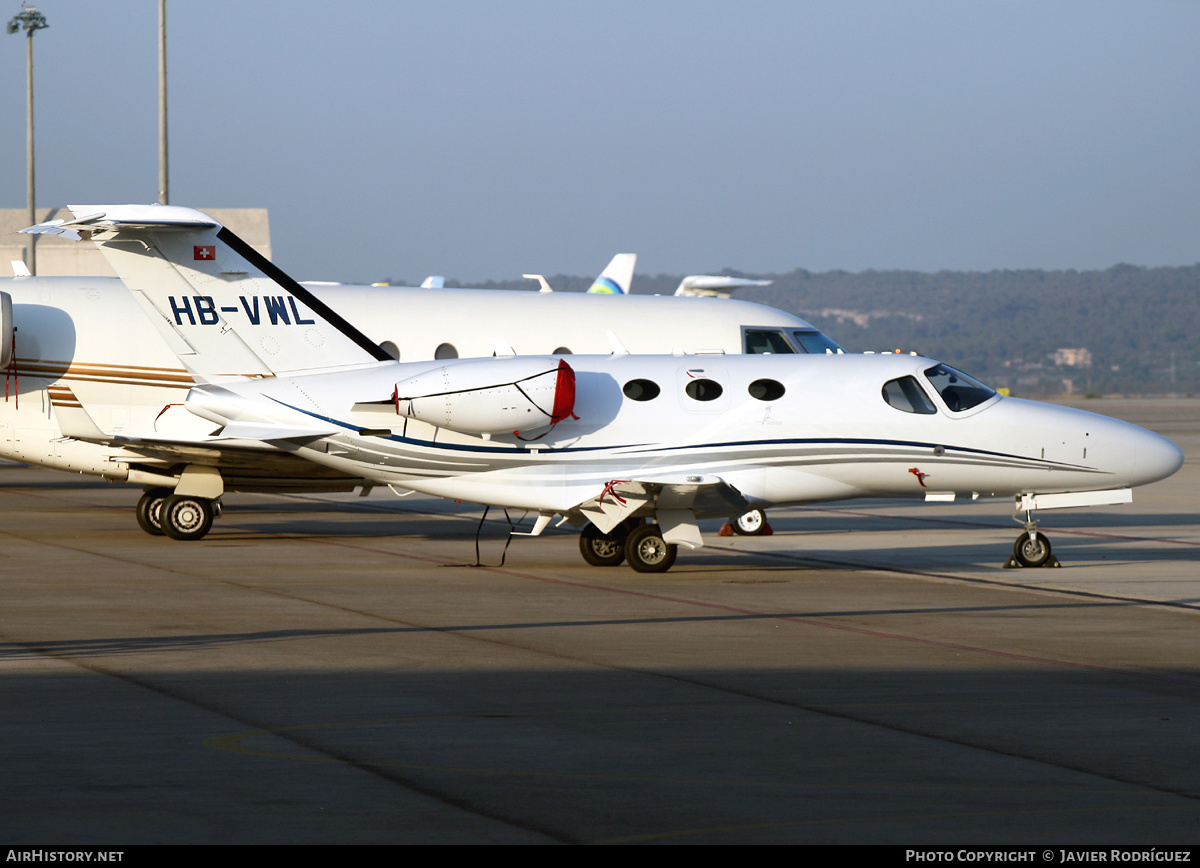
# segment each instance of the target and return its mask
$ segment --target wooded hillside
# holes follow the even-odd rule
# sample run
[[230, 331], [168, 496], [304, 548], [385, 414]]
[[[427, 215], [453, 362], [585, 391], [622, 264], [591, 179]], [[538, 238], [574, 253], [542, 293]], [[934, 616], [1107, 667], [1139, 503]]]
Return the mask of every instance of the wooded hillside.
[[[937, 272], [882, 271], [813, 273], [800, 269], [784, 274], [722, 273], [774, 280], [770, 287], [737, 290], [735, 297], [766, 304], [798, 314], [831, 335], [851, 351], [909, 349], [956, 366], [996, 387], [1008, 387], [1016, 394], [1125, 394], [1200, 393], [1200, 266], [1149, 268], [1120, 264], [1103, 271], [1045, 271]], [[634, 276], [634, 293], [673, 294], [682, 275]], [[548, 279], [557, 291], [585, 291], [593, 278], [557, 276]], [[494, 288], [531, 289], [531, 281], [491, 282]]]

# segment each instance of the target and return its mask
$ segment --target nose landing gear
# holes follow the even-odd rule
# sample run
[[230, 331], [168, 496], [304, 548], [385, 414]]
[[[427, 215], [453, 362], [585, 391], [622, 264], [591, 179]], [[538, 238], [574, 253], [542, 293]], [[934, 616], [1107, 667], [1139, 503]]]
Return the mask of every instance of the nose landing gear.
[[1021, 567], [1061, 566], [1056, 558], [1052, 555], [1049, 541], [1045, 535], [1039, 532], [1021, 534], [1014, 543], [1012, 560]]
[[1061, 567], [1061, 562], [1052, 554], [1050, 542], [1047, 537], [1037, 529], [1037, 523], [1031, 519], [1030, 509], [1024, 510], [1024, 520], [1018, 517], [1021, 511], [1019, 508], [1012, 518], [1024, 525], [1025, 531], [1014, 541], [1013, 554], [1005, 563], [1005, 568]]

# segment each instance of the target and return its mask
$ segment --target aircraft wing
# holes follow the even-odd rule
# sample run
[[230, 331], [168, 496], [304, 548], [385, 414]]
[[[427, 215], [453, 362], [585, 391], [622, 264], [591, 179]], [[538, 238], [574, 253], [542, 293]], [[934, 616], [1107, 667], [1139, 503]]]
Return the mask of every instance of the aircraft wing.
[[[170, 436], [136, 437], [104, 432], [68, 385], [58, 383], [48, 387], [51, 405], [62, 434], [68, 438], [118, 448], [121, 452], [113, 456], [112, 461], [128, 470], [159, 477], [175, 476], [186, 464], [218, 468], [229, 490], [279, 490], [291, 488], [330, 490], [349, 490], [362, 483], [362, 479], [345, 475], [290, 454], [284, 441], [301, 442], [317, 439], [333, 431], [322, 428], [299, 428], [276, 425], [244, 423], [219, 429], [206, 439], [178, 439]], [[131, 474], [131, 481], [137, 481], [139, 474]]]
[[364, 483], [361, 478], [349, 476], [280, 450], [261, 442], [245, 441], [237, 443], [222, 441], [209, 444], [117, 438], [111, 444], [122, 447], [124, 455], [114, 458], [115, 463], [124, 465], [131, 471], [172, 476], [184, 465], [219, 468], [226, 491], [280, 491], [292, 489], [307, 491], [348, 491]]
[[666, 542], [697, 548], [703, 545], [695, 522], [698, 516], [729, 516], [741, 514], [749, 508], [749, 501], [734, 487], [717, 476], [665, 475], [636, 479], [608, 481], [597, 496], [581, 503], [575, 508], [602, 532], [609, 533], [627, 518], [634, 516], [644, 509], [656, 516]]

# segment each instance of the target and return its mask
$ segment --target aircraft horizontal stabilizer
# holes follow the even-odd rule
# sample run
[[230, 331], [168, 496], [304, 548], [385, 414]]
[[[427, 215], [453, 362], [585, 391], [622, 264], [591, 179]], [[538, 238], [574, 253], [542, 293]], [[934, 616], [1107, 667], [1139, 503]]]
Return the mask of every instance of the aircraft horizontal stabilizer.
[[219, 228], [220, 224], [211, 218], [193, 209], [176, 206], [154, 205], [128, 205], [104, 210], [95, 210], [89, 206], [70, 206], [73, 213], [85, 212], [85, 216], [71, 219], [59, 219], [18, 230], [22, 234], [56, 234], [75, 241], [101, 233], [125, 230], [199, 230]]
[[734, 289], [743, 287], [771, 285], [772, 281], [768, 280], [759, 280], [726, 276], [702, 275], [692, 275], [684, 278], [674, 294], [678, 297], [707, 297], [730, 298]]

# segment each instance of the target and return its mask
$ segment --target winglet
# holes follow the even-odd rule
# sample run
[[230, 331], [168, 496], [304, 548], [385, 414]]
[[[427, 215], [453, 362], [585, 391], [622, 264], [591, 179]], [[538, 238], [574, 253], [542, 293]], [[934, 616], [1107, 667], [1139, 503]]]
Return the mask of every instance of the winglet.
[[523, 274], [522, 277], [538, 281], [540, 287], [539, 292], [544, 293], [554, 292], [542, 274]]

